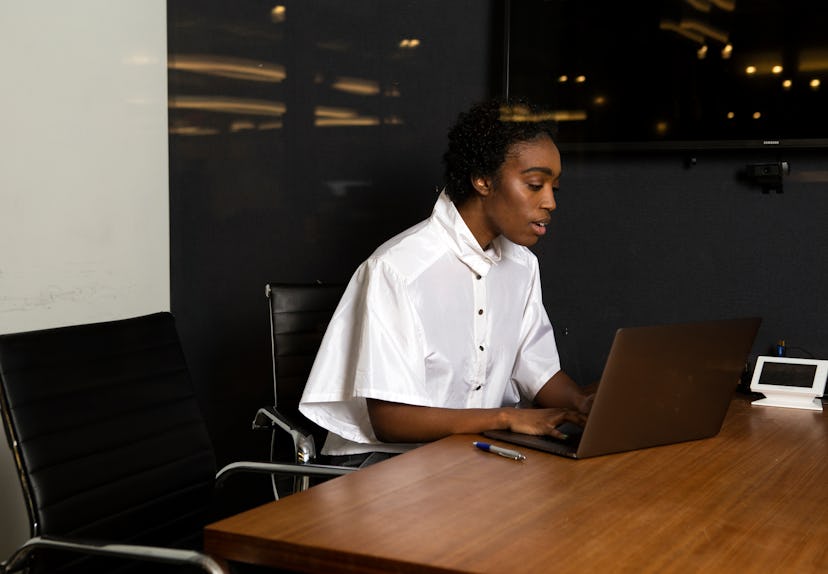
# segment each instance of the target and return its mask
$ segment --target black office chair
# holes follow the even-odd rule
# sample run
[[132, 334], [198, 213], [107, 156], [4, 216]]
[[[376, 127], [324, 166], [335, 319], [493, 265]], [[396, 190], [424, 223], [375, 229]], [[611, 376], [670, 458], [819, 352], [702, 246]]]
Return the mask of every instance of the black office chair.
[[[281, 451], [293, 461], [302, 464], [327, 461], [318, 454], [327, 434], [325, 430], [302, 416], [298, 409], [303, 390], [327, 326], [346, 286], [339, 284], [308, 283], [304, 284], [266, 283], [265, 290], [269, 310], [274, 400], [273, 405], [259, 409], [253, 421], [254, 429], [272, 429], [271, 461], [280, 458], [278, 435], [284, 432], [288, 433], [292, 440], [290, 452]], [[307, 488], [310, 483], [309, 477], [297, 477], [288, 492], [293, 492]], [[274, 483], [274, 495], [279, 497], [278, 489]]]
[[27, 568], [35, 572], [108, 572], [125, 565], [124, 558], [145, 561], [135, 571], [159, 572], [164, 564], [216, 573], [227, 571], [200, 551], [202, 528], [209, 519], [214, 486], [229, 474], [245, 470], [319, 476], [343, 475], [347, 470], [295, 464], [233, 463], [216, 473], [213, 448], [201, 415], [171, 313], [159, 313], [136, 318], [0, 336], [0, 403], [5, 431], [17, 465], [30, 520], [32, 537], [0, 566], [0, 573]]

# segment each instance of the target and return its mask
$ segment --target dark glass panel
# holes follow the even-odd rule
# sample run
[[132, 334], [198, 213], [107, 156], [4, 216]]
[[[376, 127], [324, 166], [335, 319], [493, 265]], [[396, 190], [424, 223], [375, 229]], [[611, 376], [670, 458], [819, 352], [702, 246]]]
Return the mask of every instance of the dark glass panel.
[[828, 145], [828, 121], [824, 112], [828, 99], [828, 36], [823, 32], [828, 10], [825, 4], [777, 0], [646, 0], [631, 2], [568, 0], [518, 0], [510, 2], [511, 17], [509, 63], [509, 93], [540, 101], [557, 111], [561, 119], [561, 141], [573, 146], [605, 142], [649, 144], [653, 149], [683, 142], [679, 147]]

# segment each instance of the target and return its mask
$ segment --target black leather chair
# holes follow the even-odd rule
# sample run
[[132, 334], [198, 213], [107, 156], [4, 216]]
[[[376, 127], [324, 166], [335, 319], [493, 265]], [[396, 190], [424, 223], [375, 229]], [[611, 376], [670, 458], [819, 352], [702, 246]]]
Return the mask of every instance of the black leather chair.
[[0, 572], [29, 568], [37, 572], [108, 572], [125, 565], [124, 559], [145, 561], [133, 571], [157, 573], [164, 563], [216, 573], [227, 571], [200, 551], [201, 533], [210, 513], [215, 484], [229, 474], [243, 470], [317, 476], [340, 475], [348, 470], [296, 464], [234, 463], [216, 473], [213, 449], [197, 401], [171, 313], [159, 313], [136, 318], [0, 336], [0, 401], [5, 429], [18, 469], [31, 524], [32, 538], [0, 566]]
[[[254, 419], [253, 426], [258, 429], [272, 429], [271, 461], [279, 459], [281, 454], [300, 464], [328, 461], [318, 455], [318, 450], [324, 442], [327, 432], [301, 415], [298, 408], [304, 387], [328, 324], [345, 290], [345, 285], [317, 283], [294, 284], [273, 282], [265, 284], [265, 292], [269, 309], [274, 400], [273, 405], [259, 409]], [[288, 490], [293, 492], [307, 488], [309, 484], [309, 477], [296, 478]], [[291, 437], [290, 452], [280, 451], [278, 436], [285, 432]]]

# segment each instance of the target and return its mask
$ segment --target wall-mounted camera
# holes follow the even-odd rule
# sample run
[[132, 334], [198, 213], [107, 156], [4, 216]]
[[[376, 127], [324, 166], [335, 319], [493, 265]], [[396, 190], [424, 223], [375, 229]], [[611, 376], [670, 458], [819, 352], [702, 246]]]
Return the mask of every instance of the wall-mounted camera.
[[783, 193], [783, 176], [789, 175], [790, 171], [789, 163], [785, 161], [770, 163], [765, 163], [747, 164], [745, 170], [742, 175], [747, 180], [753, 184], [761, 187], [763, 193], [769, 193], [772, 191], [779, 193]]

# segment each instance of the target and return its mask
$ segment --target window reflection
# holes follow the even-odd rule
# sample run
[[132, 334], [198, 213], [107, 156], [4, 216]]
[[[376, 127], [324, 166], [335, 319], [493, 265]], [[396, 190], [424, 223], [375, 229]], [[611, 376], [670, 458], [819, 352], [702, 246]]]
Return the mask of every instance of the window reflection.
[[561, 127], [561, 139], [572, 142], [666, 142], [702, 140], [726, 140], [828, 138], [828, 125], [821, 119], [827, 102], [819, 88], [824, 75], [828, 74], [828, 39], [823, 30], [828, 11], [826, 4], [805, 4], [802, 0], [752, 2], [748, 0], [645, 0], [635, 3], [553, 0], [511, 0], [509, 94], [529, 97], [553, 108], [579, 111]]
[[[368, 36], [363, 27], [378, 18], [377, 2], [359, 1], [345, 4], [317, 1], [290, 9], [288, 4], [275, 4], [252, 19], [247, 10], [228, 4], [222, 13], [221, 3], [205, 6], [205, 20], [178, 22], [175, 44], [169, 54], [171, 133], [179, 135], [208, 135], [241, 133], [254, 129], [280, 129], [283, 124], [283, 116], [290, 111], [307, 116], [301, 122], [319, 128], [397, 126], [406, 124], [405, 110], [388, 102], [405, 97], [405, 84], [429, 64], [419, 60], [425, 44], [423, 38], [429, 30], [422, 24], [428, 20], [412, 16], [423, 7], [412, 5], [406, 10], [389, 6], [382, 9], [388, 16], [382, 30], [373, 28]], [[313, 100], [313, 107], [288, 110], [287, 102], [298, 93], [304, 101]], [[182, 50], [199, 45], [209, 49], [202, 52]]]

